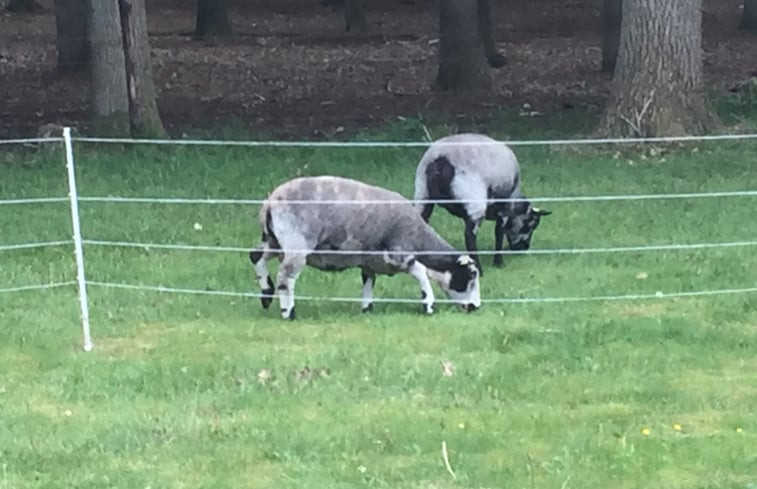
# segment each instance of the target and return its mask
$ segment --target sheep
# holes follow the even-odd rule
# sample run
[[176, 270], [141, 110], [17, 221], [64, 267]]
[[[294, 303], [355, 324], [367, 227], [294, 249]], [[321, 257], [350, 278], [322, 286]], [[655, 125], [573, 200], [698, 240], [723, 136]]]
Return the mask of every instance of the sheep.
[[372, 311], [373, 289], [377, 275], [392, 275], [401, 271], [411, 275], [420, 283], [423, 312], [433, 314], [434, 294], [428, 278], [438, 283], [450, 299], [469, 313], [481, 306], [478, 268], [470, 257], [455, 250], [424, 221], [409, 201], [397, 193], [354, 180], [332, 176], [295, 178], [279, 186], [270, 193], [259, 213], [262, 235], [261, 244], [248, 254], [261, 290], [261, 305], [267, 309], [273, 300], [274, 285], [268, 273], [267, 262], [276, 256], [280, 261], [277, 282], [282, 318], [295, 319], [294, 287], [296, 279], [306, 265], [325, 271], [339, 271], [360, 267], [362, 274], [362, 311]]
[[[461, 200], [465, 203], [439, 203], [444, 209], [465, 220], [465, 245], [483, 275], [477, 248], [477, 234], [483, 219], [495, 220], [495, 252], [501, 252], [503, 247], [503, 236], [507, 237], [510, 249], [518, 251], [529, 249], [533, 232], [538, 226], [542, 217], [552, 213], [532, 206], [521, 193], [519, 164], [512, 150], [506, 146], [485, 135], [468, 133], [444, 137], [436, 141], [426, 150], [416, 169], [414, 201], [424, 221], [428, 222], [435, 204], [417, 201], [431, 200]], [[502, 266], [502, 253], [495, 253], [493, 266]], [[490, 202], [494, 199], [521, 199], [513, 202]]]

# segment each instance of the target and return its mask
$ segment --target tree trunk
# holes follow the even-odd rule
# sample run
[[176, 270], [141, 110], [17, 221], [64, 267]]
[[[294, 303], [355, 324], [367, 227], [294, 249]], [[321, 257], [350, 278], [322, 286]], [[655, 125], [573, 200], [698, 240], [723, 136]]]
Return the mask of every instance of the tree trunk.
[[87, 25], [89, 12], [87, 0], [54, 0], [57, 32], [58, 70], [63, 72], [70, 71], [85, 71], [90, 61], [90, 50], [87, 35]]
[[491, 67], [496, 68], [503, 67], [506, 63], [506, 57], [498, 51], [496, 45], [493, 34], [490, 6], [489, 0], [477, 0], [478, 18], [478, 23], [484, 46], [485, 55], [488, 62]]
[[618, 53], [620, 36], [622, 13], [622, 6], [623, 0], [604, 0], [603, 5], [603, 13], [604, 29], [601, 71], [612, 73], [615, 69]]
[[436, 82], [438, 88], [457, 92], [490, 91], [493, 86], [493, 81], [491, 71], [485, 57], [485, 52], [482, 34], [479, 28], [478, 0], [440, 0], [440, 27], [439, 64]]
[[619, 51], [610, 98], [599, 131], [610, 136], [667, 136], [705, 133], [718, 126], [718, 122], [705, 97], [703, 81], [701, 0], [672, 1], [668, 0], [624, 0]]
[[210, 38], [228, 37], [232, 35], [232, 29], [228, 14], [228, 10], [229, 0], [197, 0], [197, 5], [196, 28], [194, 38], [199, 40]]
[[744, 0], [744, 6], [739, 28], [743, 30], [757, 30], [757, 0]]
[[363, 32], [367, 30], [367, 23], [364, 6], [364, 0], [344, 0], [344, 8], [345, 28], [347, 32], [354, 30], [359, 32]]
[[130, 132], [124, 54], [122, 43], [120, 19], [117, 1], [89, 0], [90, 5], [89, 26], [90, 39], [97, 42], [91, 42], [92, 80], [92, 133], [104, 136], [127, 136]]
[[31, 12], [41, 10], [41, 5], [35, 0], [10, 0], [5, 9], [10, 12]]
[[166, 137], [166, 133], [161, 120], [157, 106], [155, 89], [153, 81], [146, 18], [145, 0], [118, 0], [121, 22], [121, 29], [123, 41], [129, 104], [129, 111], [132, 135], [136, 137]]

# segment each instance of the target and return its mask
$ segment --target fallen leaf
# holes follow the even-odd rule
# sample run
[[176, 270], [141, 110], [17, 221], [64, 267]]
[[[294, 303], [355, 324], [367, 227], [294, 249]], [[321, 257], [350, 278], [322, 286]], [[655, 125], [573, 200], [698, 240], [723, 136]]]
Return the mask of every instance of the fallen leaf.
[[449, 361], [443, 361], [442, 364], [442, 372], [443, 376], [445, 376], [449, 377], [455, 374], [454, 373], [455, 368], [453, 363]]
[[257, 381], [261, 384], [265, 384], [271, 380], [272, 379], [272, 375], [270, 370], [268, 369], [262, 369], [258, 372], [257, 377]]

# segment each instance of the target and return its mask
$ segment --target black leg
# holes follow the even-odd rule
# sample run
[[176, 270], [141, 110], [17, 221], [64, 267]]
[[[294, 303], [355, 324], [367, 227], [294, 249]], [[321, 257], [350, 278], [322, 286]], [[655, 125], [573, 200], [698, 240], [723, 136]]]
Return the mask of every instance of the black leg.
[[466, 248], [479, 269], [480, 276], [483, 276], [483, 270], [481, 266], [477, 251], [477, 233], [481, 220], [477, 222], [465, 217], [465, 240]]
[[274, 285], [272, 280], [269, 275], [267, 279], [267, 288], [262, 290], [261, 295], [261, 299], [260, 297], [262, 308], [266, 309], [270, 306], [273, 300], [273, 296], [275, 292]]
[[502, 252], [503, 248], [504, 233], [505, 225], [505, 221], [503, 217], [497, 216], [495, 223], [495, 252], [498, 252], [498, 253], [494, 255], [493, 264], [498, 267], [503, 265], [503, 256], [500, 252]]
[[421, 215], [425, 222], [428, 222], [432, 214], [434, 208], [434, 204], [425, 204], [421, 212]]

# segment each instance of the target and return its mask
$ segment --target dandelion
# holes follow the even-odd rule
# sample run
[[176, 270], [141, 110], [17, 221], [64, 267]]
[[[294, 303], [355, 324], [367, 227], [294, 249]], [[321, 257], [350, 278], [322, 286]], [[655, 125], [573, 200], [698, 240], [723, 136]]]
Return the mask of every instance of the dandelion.
[[66, 410], [64, 413], [64, 415], [68, 417], [72, 416], [72, 411], [70, 410]]
[[682, 425], [678, 423], [674, 423], [673, 426], [672, 426], [675, 431], [682, 431]]
[[465, 427], [465, 423], [461, 422], [458, 425], [458, 426], [460, 429], [464, 429]]
[[367, 469], [366, 467], [361, 465], [357, 468], [359, 472], [363, 474], [366, 473]]
[[646, 427], [641, 430], [641, 434], [644, 436], [649, 436], [651, 432], [652, 431], [648, 428]]
[[203, 228], [201, 224], [197, 222], [195, 222], [193, 228], [194, 226], [194, 230], [199, 231], [201, 231]]
[[738, 433], [742, 433], [743, 432], [742, 428], [738, 427], [737, 427], [735, 431]]

